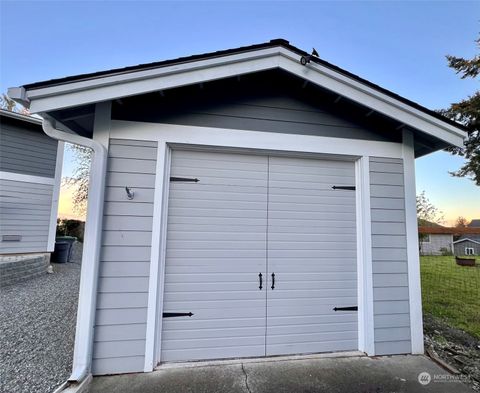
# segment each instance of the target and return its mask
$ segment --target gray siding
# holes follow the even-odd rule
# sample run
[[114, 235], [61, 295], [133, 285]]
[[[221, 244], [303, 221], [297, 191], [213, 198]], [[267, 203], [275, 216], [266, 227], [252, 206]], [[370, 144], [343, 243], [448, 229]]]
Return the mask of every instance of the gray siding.
[[375, 352], [379, 355], [406, 353], [411, 353], [408, 281], [407, 245], [406, 235], [403, 170], [403, 161], [399, 159], [370, 157], [370, 164], [372, 241], [373, 288], [374, 304]]
[[0, 171], [4, 171], [30, 175], [40, 176], [53, 178], [55, 174], [56, 158], [58, 142], [45, 135], [38, 125], [39, 130], [31, 129], [31, 125], [27, 128], [21, 127], [2, 118], [0, 125]]
[[465, 250], [467, 248], [473, 248], [474, 250], [474, 255], [479, 257], [480, 253], [480, 244], [475, 241], [465, 240], [464, 241], [454, 244], [454, 251], [455, 255], [460, 256], [464, 256], [466, 255]]
[[217, 101], [201, 104], [182, 105], [181, 109], [175, 108], [164, 109], [162, 105], [155, 106], [139, 112], [136, 106], [131, 109], [126, 105], [114, 112], [114, 119], [144, 122], [152, 122], [209, 127], [271, 132], [357, 139], [388, 141], [387, 137], [332, 113], [324, 108], [318, 107], [287, 95], [275, 96], [239, 98], [233, 102]]
[[[31, 252], [47, 252], [48, 238], [53, 187], [52, 185], [31, 183], [0, 179], [0, 254]], [[3, 235], [21, 235], [21, 241], [2, 241]]]
[[[143, 371], [144, 364], [147, 311], [148, 281], [150, 261], [151, 239], [157, 146], [156, 142], [111, 139], [110, 143], [105, 195], [103, 234], [98, 288], [93, 359], [93, 373], [98, 374], [133, 372]], [[125, 186], [132, 188], [136, 195], [132, 201], [126, 198]]]

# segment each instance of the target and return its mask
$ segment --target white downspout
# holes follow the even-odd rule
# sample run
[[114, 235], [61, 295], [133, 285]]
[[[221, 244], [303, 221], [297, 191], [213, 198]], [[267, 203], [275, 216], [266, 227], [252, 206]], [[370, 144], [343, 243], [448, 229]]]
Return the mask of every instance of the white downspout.
[[72, 373], [68, 381], [73, 382], [80, 382], [90, 374], [93, 342], [93, 333], [95, 314], [98, 271], [101, 242], [101, 229], [103, 214], [104, 188], [107, 159], [107, 152], [104, 146], [94, 140], [59, 130], [55, 128], [53, 119], [45, 114], [43, 122], [43, 129], [46, 134], [54, 139], [91, 148], [93, 153], [90, 171], [87, 212], [84, 237], [85, 245], [83, 249], [79, 295], [73, 364]]

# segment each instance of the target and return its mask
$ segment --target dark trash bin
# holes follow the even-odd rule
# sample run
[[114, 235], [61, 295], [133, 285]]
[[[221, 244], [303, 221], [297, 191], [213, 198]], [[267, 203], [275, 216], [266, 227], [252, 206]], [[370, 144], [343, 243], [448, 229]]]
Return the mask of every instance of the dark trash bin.
[[73, 248], [73, 244], [77, 241], [77, 238], [72, 236], [63, 236], [59, 237], [56, 237], [56, 242], [66, 243], [69, 245], [68, 252], [67, 261], [65, 262], [70, 262], [71, 260], [72, 252]]
[[68, 262], [69, 256], [70, 246], [71, 248], [70, 243], [66, 242], [57, 241], [55, 244], [54, 251], [51, 257], [53, 263], [64, 263]]

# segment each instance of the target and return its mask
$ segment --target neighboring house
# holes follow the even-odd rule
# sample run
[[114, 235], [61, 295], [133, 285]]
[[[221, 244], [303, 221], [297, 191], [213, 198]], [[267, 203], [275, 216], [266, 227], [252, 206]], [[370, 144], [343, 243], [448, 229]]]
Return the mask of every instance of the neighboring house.
[[440, 226], [421, 226], [417, 229], [421, 235], [419, 238], [419, 247], [421, 255], [438, 255], [453, 254], [453, 235], [459, 231], [455, 228], [451, 228]]
[[473, 219], [470, 223], [466, 228], [463, 228], [458, 239], [454, 243], [455, 255], [464, 256], [471, 255], [480, 256], [480, 219]]
[[273, 40], [267, 43], [155, 63], [36, 83], [9, 90], [9, 95], [43, 116], [45, 133], [59, 139], [94, 148], [87, 218], [72, 381], [81, 381], [86, 375], [151, 371], [161, 362], [359, 350], [371, 355], [423, 353], [423, 342], [415, 190], [414, 159], [450, 145], [463, 146], [464, 128], [440, 115], [318, 58], [308, 58], [308, 54], [283, 40]]
[[48, 137], [42, 130], [41, 119], [0, 109], [0, 254], [51, 253], [54, 247], [58, 200], [59, 195], [64, 143]]

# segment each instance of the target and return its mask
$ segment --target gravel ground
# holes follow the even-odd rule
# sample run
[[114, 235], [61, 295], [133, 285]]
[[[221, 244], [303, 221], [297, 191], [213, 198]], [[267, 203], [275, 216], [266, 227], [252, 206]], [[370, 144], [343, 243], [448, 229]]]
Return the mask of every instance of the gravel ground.
[[461, 330], [450, 327], [446, 322], [428, 315], [424, 315], [425, 347], [431, 349], [436, 355], [455, 368], [464, 376], [467, 377], [467, 382], [474, 391], [480, 392], [480, 340]]
[[1, 289], [0, 294], [0, 393], [49, 393], [66, 380], [70, 374], [71, 368], [76, 319], [80, 266], [77, 262], [64, 264], [53, 264], [54, 274], [48, 274]]

